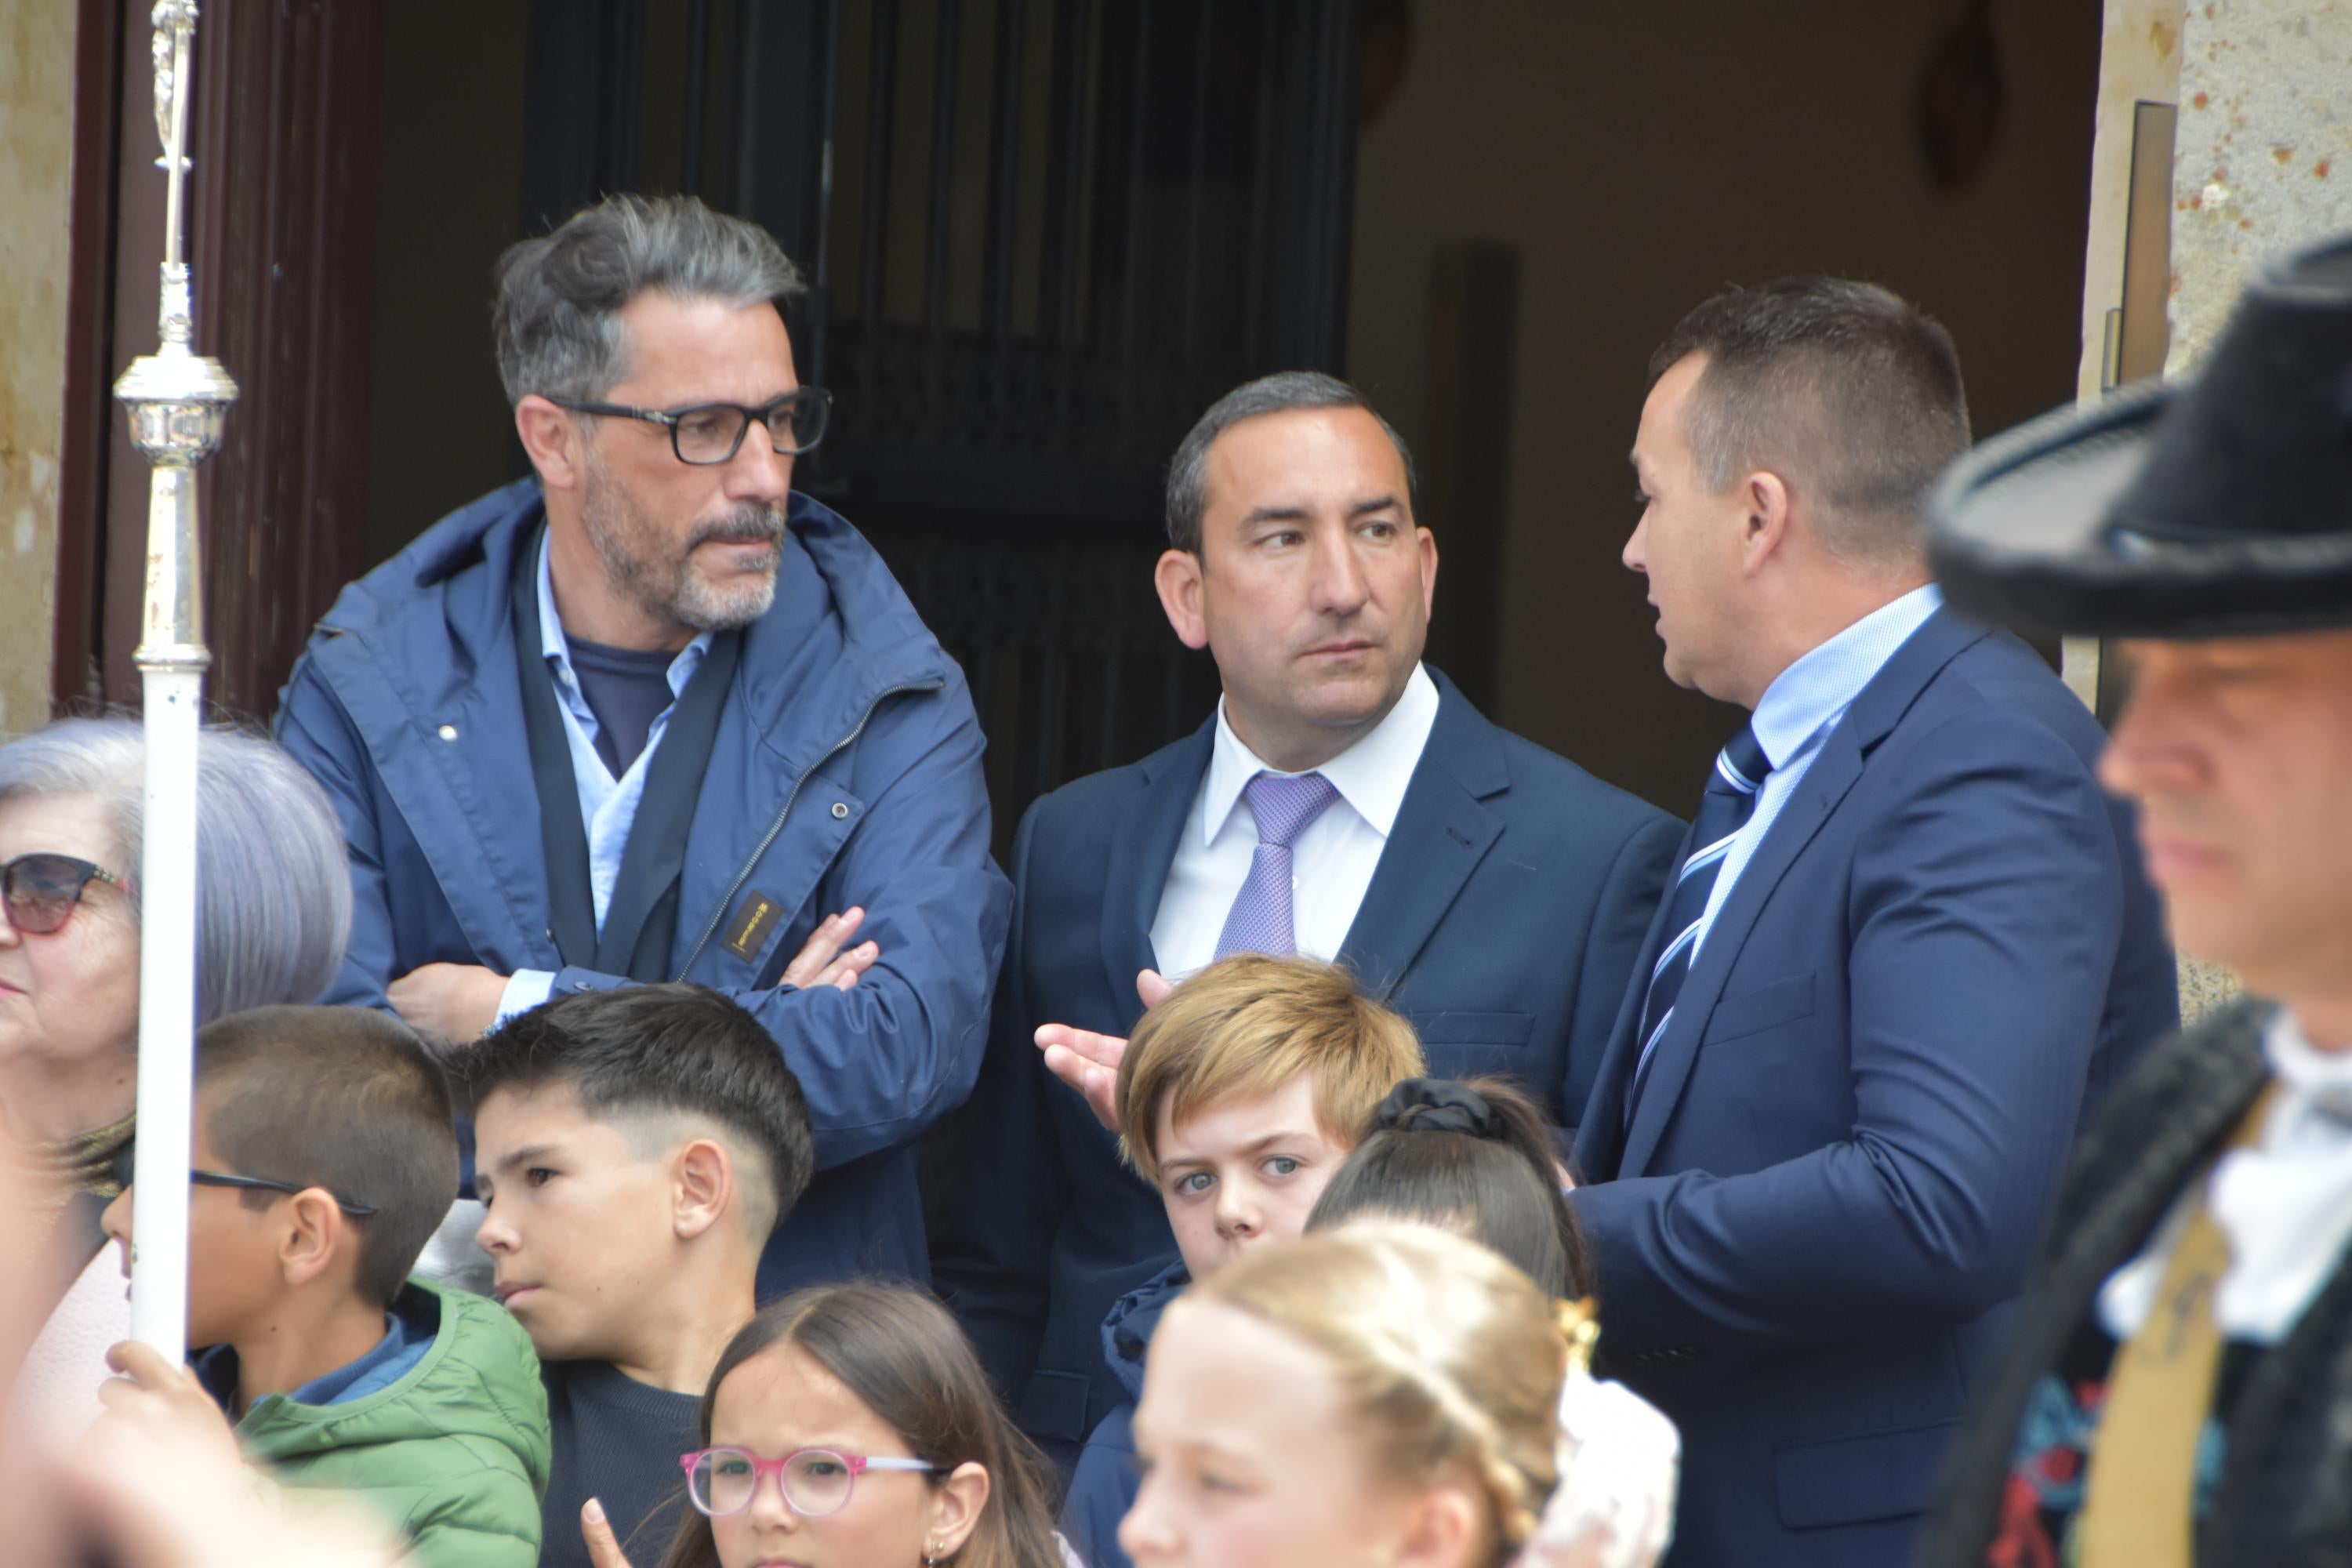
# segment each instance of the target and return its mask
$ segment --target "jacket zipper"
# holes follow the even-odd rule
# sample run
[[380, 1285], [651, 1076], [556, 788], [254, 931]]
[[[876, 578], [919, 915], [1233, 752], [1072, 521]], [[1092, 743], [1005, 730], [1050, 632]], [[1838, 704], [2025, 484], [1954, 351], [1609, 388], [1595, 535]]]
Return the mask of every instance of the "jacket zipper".
[[744, 863], [711, 916], [675, 979], [683, 982], [755, 868], [782, 831], [808, 776], [852, 744], [859, 737], [882, 702], [897, 695], [936, 691], [944, 689], [943, 678], [926, 682], [913, 683], [886, 689], [871, 701], [855, 726], [796, 778], [782, 806], [749, 858]]

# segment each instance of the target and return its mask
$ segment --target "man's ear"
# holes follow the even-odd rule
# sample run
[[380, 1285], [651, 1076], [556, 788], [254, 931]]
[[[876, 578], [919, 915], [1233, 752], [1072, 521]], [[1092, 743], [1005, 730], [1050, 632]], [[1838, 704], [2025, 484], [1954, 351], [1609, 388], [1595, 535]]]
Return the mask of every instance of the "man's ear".
[[1790, 528], [1790, 495], [1786, 482], [1778, 475], [1768, 470], [1756, 470], [1743, 480], [1738, 493], [1743, 511], [1741, 536], [1742, 574], [1752, 576], [1786, 542]]
[[1202, 603], [1203, 565], [1200, 554], [1191, 551], [1170, 549], [1160, 557], [1155, 569], [1155, 584], [1163, 609], [1179, 639], [1188, 647], [1198, 651], [1207, 646], [1208, 637]]
[[1413, 530], [1423, 569], [1425, 621], [1433, 612], [1433, 598], [1439, 559], [1437, 544], [1430, 529], [1416, 526]]
[[288, 1205], [288, 1215], [279, 1239], [278, 1255], [283, 1278], [289, 1288], [306, 1285], [353, 1253], [359, 1239], [333, 1195], [321, 1187], [309, 1187], [293, 1195]]
[[1466, 1484], [1450, 1481], [1432, 1488], [1408, 1506], [1401, 1520], [1402, 1534], [1394, 1561], [1402, 1568], [1467, 1568], [1480, 1560], [1479, 1550], [1484, 1542], [1486, 1505]]
[[575, 418], [542, 395], [530, 395], [519, 401], [513, 413], [519, 438], [546, 489], [568, 490], [580, 487], [584, 458], [584, 437]]
[[945, 1482], [933, 1490], [925, 1539], [925, 1556], [949, 1559], [960, 1552], [977, 1525], [990, 1495], [992, 1480], [983, 1466], [969, 1460], [954, 1468]]
[[723, 1216], [737, 1191], [736, 1176], [730, 1154], [718, 1140], [703, 1137], [690, 1140], [673, 1158], [674, 1202], [674, 1229], [679, 1239], [694, 1239], [708, 1231]]

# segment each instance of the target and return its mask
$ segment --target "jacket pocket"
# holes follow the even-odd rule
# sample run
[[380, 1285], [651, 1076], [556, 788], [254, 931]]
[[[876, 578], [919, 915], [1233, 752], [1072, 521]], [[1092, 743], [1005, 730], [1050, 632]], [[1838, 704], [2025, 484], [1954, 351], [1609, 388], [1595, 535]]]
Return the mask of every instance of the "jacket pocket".
[[1853, 1524], [1902, 1518], [1925, 1511], [1944, 1458], [1961, 1424], [1952, 1420], [1916, 1427], [1872, 1432], [1832, 1439], [1777, 1444], [1775, 1464], [1779, 1511], [1782, 1524], [1791, 1530]]
[[1041, 1440], [1079, 1444], [1088, 1436], [1087, 1415], [1090, 1386], [1087, 1378], [1074, 1373], [1042, 1371], [1032, 1375], [1022, 1399], [1018, 1426], [1033, 1437]]
[[1719, 999], [1709, 1016], [1701, 1047], [1759, 1033], [1808, 1016], [1814, 1011], [1815, 972], [1809, 971]]

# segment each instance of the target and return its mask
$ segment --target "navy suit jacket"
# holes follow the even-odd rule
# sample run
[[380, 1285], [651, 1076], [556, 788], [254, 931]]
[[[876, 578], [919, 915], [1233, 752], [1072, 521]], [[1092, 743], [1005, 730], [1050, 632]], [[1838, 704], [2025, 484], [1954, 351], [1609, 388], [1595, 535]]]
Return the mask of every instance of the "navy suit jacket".
[[[2029, 647], [1939, 611], [1897, 650], [1831, 733], [1727, 898], [1696, 957], [1628, 1127], [1622, 1113], [1635, 1055], [1639, 990], [1629, 993], [1580, 1132], [1577, 1211], [1597, 1251], [1608, 1364], [1678, 1422], [1685, 1446], [1682, 1507], [1670, 1568], [1884, 1568], [1909, 1561], [1910, 1537], [1968, 1398], [1992, 1367], [2076, 1131], [2138, 1051], [2177, 1024], [2176, 972], [2125, 811], [2096, 786], [2100, 727]], [[1664, 935], [1654, 928], [1644, 944], [1644, 973]]]
[[[1159, 1194], [1127, 1170], [1082, 1098], [1046, 1073], [1032, 1036], [1047, 1021], [1126, 1037], [1140, 1013], [1134, 977], [1156, 963], [1149, 936], [1181, 835], [1213, 751], [1214, 721], [1138, 763], [1082, 778], [1034, 804], [1020, 826], [1013, 858], [1016, 906], [993, 1031], [933, 1243], [934, 1276], [1026, 1430], [1066, 1468], [1090, 1429], [1127, 1395], [1102, 1357], [1102, 1321], [1113, 1303], [1167, 1266], [1175, 1250]], [[1513, 1075], [1559, 1116], [1582, 1102], [1681, 836], [1675, 819], [1492, 724], [1434, 670], [1441, 699], [1437, 718], [1340, 956], [1363, 984], [1412, 1020], [1435, 1073]]]

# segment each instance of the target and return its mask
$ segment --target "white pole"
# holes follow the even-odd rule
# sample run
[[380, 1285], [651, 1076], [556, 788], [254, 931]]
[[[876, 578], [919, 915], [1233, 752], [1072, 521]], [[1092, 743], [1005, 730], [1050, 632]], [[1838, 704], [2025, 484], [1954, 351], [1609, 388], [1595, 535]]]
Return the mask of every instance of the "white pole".
[[[196, 889], [195, 781], [204, 672], [199, 668], [149, 668], [142, 672], [145, 752], [141, 999], [133, 1215], [132, 1336], [176, 1362], [185, 1353], [195, 979], [194, 926]], [[192, 471], [183, 468], [169, 471], [189, 484]]]
[[210, 657], [204, 644], [194, 468], [215, 451], [236, 385], [216, 363], [194, 353], [191, 282], [182, 249], [182, 215], [195, 0], [158, 0], [152, 11], [155, 107], [168, 189], [157, 353], [135, 361], [115, 385], [136, 444], [152, 468], [142, 639], [134, 656], [142, 676], [144, 742], [144, 843], [141, 878], [142, 949], [131, 1302], [133, 1336], [177, 1363], [185, 1352], [196, 945], [196, 782], [204, 676]]

